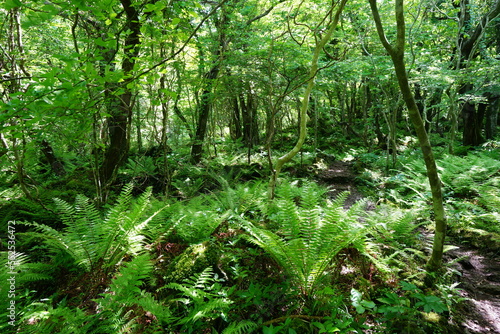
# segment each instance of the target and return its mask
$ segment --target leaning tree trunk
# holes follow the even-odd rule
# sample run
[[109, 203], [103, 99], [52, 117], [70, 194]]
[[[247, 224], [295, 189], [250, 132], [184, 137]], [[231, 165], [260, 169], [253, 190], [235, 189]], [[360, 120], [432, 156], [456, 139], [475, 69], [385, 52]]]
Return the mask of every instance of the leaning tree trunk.
[[408, 110], [410, 118], [414, 126], [421, 148], [426, 166], [429, 183], [431, 188], [435, 220], [435, 233], [431, 257], [427, 264], [427, 268], [431, 271], [436, 271], [441, 267], [446, 229], [446, 217], [443, 202], [441, 184], [434, 157], [424, 123], [421, 116], [413, 94], [410, 87], [404, 60], [405, 34], [405, 26], [403, 4], [403, 0], [396, 0], [395, 13], [396, 11], [397, 35], [396, 45], [394, 46], [389, 43], [385, 35], [378, 10], [376, 0], [369, 0], [373, 16], [379, 37], [383, 45], [391, 57], [393, 62], [399, 86]]
[[[303, 97], [299, 115], [300, 122], [299, 127], [299, 137], [295, 146], [287, 153], [277, 160], [271, 175], [268, 191], [268, 195], [269, 199], [273, 199], [275, 194], [275, 189], [278, 177], [285, 163], [291, 161], [296, 154], [300, 151], [305, 141], [306, 133], [307, 112], [309, 103], [309, 98], [315, 83], [315, 78], [318, 71], [318, 61], [320, 54], [324, 47], [331, 39], [331, 37], [338, 23], [341, 14], [347, 0], [341, 0], [337, 9], [335, 15], [329, 23], [328, 30], [324, 33], [320, 39], [316, 35], [317, 41], [313, 53], [309, 74], [309, 80]], [[331, 8], [328, 14], [329, 16], [333, 12], [333, 8]]]

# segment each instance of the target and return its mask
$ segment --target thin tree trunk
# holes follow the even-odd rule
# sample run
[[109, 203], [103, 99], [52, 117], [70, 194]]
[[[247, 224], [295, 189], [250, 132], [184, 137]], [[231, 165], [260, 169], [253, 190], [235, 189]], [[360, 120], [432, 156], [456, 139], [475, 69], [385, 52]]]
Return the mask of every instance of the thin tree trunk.
[[397, 28], [397, 36], [396, 45], [394, 46], [389, 43], [385, 35], [378, 10], [376, 0], [369, 0], [373, 16], [379, 37], [383, 45], [391, 57], [393, 62], [399, 86], [408, 110], [410, 118], [414, 126], [421, 148], [426, 166], [429, 183], [431, 188], [435, 220], [435, 233], [431, 257], [427, 264], [428, 270], [433, 271], [439, 270], [442, 264], [442, 260], [446, 230], [446, 217], [443, 202], [441, 186], [441, 182], [438, 173], [433, 153], [427, 133], [413, 94], [410, 87], [404, 60], [405, 34], [405, 28], [403, 0], [396, 0], [395, 8]]
[[[296, 145], [287, 153], [277, 160], [271, 175], [268, 191], [268, 195], [269, 199], [273, 199], [275, 194], [276, 183], [279, 175], [285, 163], [291, 161], [296, 154], [300, 151], [305, 141], [307, 128], [306, 129], [307, 113], [309, 102], [309, 98], [315, 83], [315, 79], [318, 69], [318, 61], [320, 54], [327, 42], [329, 42], [334, 31], [338, 23], [341, 14], [347, 0], [341, 0], [336, 11], [334, 16], [330, 22], [328, 29], [324, 34], [322, 38], [317, 41], [312, 57], [309, 75], [309, 80], [303, 97], [299, 115], [300, 120], [299, 135]], [[333, 11], [332, 7], [329, 14]]]
[[201, 161], [203, 150], [203, 145], [207, 130], [209, 117], [213, 99], [212, 93], [214, 82], [217, 78], [220, 71], [222, 58], [225, 52], [227, 42], [225, 30], [229, 21], [229, 17], [223, 8], [220, 21], [216, 22], [216, 26], [219, 33], [219, 45], [214, 54], [215, 58], [212, 66], [210, 70], [204, 74], [204, 81], [202, 94], [198, 106], [198, 115], [197, 126], [191, 150], [191, 160], [196, 164]]

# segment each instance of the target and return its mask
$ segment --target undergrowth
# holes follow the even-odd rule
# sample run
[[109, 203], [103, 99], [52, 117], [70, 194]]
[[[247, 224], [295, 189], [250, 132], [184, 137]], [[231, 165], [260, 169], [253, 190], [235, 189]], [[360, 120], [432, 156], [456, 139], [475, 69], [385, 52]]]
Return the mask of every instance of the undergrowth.
[[[445, 321], [443, 315], [452, 316], [453, 308], [459, 300], [457, 286], [450, 271], [439, 277], [434, 290], [423, 286], [424, 267], [430, 246], [427, 235], [432, 229], [432, 214], [429, 210], [430, 196], [423, 163], [412, 154], [398, 159], [402, 167], [389, 173], [373, 168], [365, 161], [360, 184], [371, 187], [371, 199], [344, 210], [346, 194], [330, 199], [326, 189], [305, 180], [282, 179], [274, 201], [268, 202], [265, 183], [256, 181], [234, 183], [234, 176], [212, 174], [211, 179], [218, 187], [200, 194], [190, 191], [187, 183], [176, 185], [183, 197], [160, 200], [154, 197], [150, 189], [135, 197], [132, 186], [126, 186], [113, 205], [98, 209], [87, 197], [77, 196], [73, 203], [55, 198], [59, 218], [64, 227], [37, 222], [35, 214], [15, 223], [28, 230], [18, 234], [15, 300], [16, 304], [15, 328], [6, 323], [8, 305], [2, 295], [2, 333], [256, 333], [361, 333], [368, 328], [373, 333], [402, 332], [412, 327], [429, 332], [438, 331]], [[443, 185], [451, 231], [470, 230], [498, 233], [500, 200], [498, 196], [500, 161], [498, 152], [479, 151], [464, 157], [444, 156], [438, 159]], [[0, 285], [3, 294], [11, 288], [4, 274]], [[8, 265], [8, 252], [2, 252], [2, 266]]]

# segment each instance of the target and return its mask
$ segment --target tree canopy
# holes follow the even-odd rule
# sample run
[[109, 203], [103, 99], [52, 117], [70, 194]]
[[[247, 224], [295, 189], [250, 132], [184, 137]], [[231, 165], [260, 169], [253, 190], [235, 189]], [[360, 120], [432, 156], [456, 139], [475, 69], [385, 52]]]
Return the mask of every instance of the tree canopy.
[[[65, 323], [84, 331], [118, 331], [118, 327], [152, 331], [201, 333], [286, 332], [360, 332], [378, 314], [383, 316], [379, 328], [396, 331], [414, 323], [417, 312], [440, 314], [450, 311], [457, 299], [446, 299], [438, 276], [447, 270], [443, 263], [446, 233], [456, 236], [469, 228], [487, 232], [489, 246], [498, 235], [498, 133], [500, 101], [500, 0], [408, 1], [344, 0], [104, 0], [5, 0], [0, 3], [0, 207], [11, 244], [2, 242], [1, 252], [18, 258], [19, 281], [34, 297], [12, 294], [19, 311], [14, 317], [21, 331], [64, 331]], [[362, 276], [346, 289], [351, 266]], [[105, 313], [101, 326], [97, 316], [85, 322], [82, 315]], [[330, 313], [347, 300], [350, 308], [346, 312]], [[81, 291], [83, 282], [91, 282], [79, 298], [72, 291]], [[400, 267], [407, 259], [413, 267], [407, 270]], [[433, 239], [428, 253], [424, 238]], [[262, 308], [274, 308], [267, 316]], [[398, 295], [405, 303], [396, 306]]]

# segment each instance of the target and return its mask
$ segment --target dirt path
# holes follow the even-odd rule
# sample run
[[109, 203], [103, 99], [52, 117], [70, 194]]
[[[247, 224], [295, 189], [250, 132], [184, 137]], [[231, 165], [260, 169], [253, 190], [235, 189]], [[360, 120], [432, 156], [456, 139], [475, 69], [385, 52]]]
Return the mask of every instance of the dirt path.
[[[462, 290], [462, 296], [468, 299], [461, 306], [460, 312], [463, 318], [459, 320], [464, 333], [500, 333], [500, 254], [492, 252], [486, 253], [478, 249], [465, 246], [462, 244], [457, 244], [457, 249], [448, 252], [447, 257], [451, 260], [458, 261], [455, 267], [462, 275], [460, 287]], [[453, 243], [453, 238], [448, 242]]]
[[363, 198], [363, 195], [357, 190], [355, 182], [356, 175], [353, 171], [352, 162], [336, 161], [331, 163], [327, 169], [319, 171], [317, 175], [318, 183], [330, 187], [328, 195], [333, 198], [345, 191], [349, 191], [348, 197], [345, 203], [345, 207], [349, 207], [359, 200]]
[[[455, 324], [450, 324], [449, 333], [466, 334], [500, 333], [500, 249], [488, 251], [490, 252], [467, 246], [449, 237], [446, 243], [454, 245], [458, 248], [446, 253], [445, 261], [449, 263], [456, 262], [453, 267], [461, 274], [458, 278], [460, 282], [461, 296], [468, 299], [459, 306]], [[350, 162], [334, 161], [326, 169], [318, 171], [317, 178], [319, 183], [330, 187], [329, 195], [333, 197], [346, 190], [350, 192], [345, 206], [349, 207], [364, 196], [356, 189], [355, 179], [356, 175]]]

